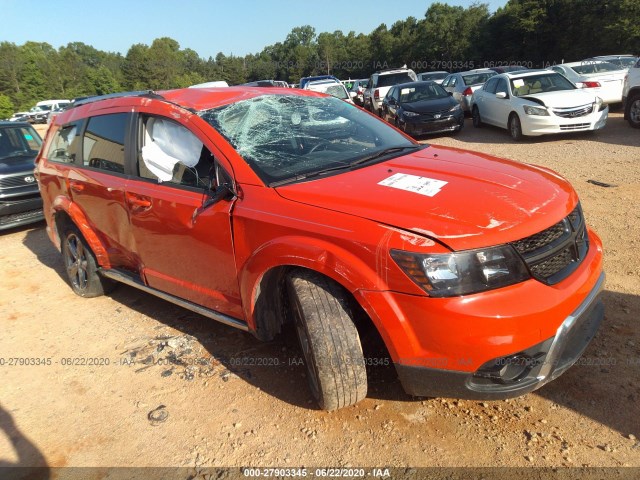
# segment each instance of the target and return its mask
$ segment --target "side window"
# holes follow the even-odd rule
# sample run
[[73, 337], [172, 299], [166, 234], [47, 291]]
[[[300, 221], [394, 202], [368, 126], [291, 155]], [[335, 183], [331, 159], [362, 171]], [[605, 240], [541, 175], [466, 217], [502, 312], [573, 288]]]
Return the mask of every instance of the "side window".
[[455, 87], [457, 82], [456, 82], [457, 80], [455, 76], [452, 76], [450, 80], [449, 87]]
[[488, 80], [486, 84], [482, 87], [483, 90], [489, 93], [496, 93], [497, 80], [499, 80], [495, 78], [493, 78]]
[[183, 126], [171, 120], [160, 117], [147, 117], [142, 120], [143, 134], [138, 156], [138, 168], [139, 176], [150, 180], [183, 186], [205, 188], [209, 186], [209, 178], [212, 173], [213, 155], [193, 133]]
[[441, 85], [444, 87], [446, 87], [448, 86], [451, 79], [451, 76], [447, 76], [443, 81]]
[[496, 93], [502, 92], [508, 95], [508, 90], [507, 83], [506, 79], [502, 78], [501, 77], [498, 81], [496, 89]]
[[80, 158], [80, 137], [82, 121], [79, 121], [62, 126], [58, 129], [51, 142], [46, 158], [50, 161], [62, 163], [76, 163], [76, 158]]
[[124, 141], [127, 122], [130, 114], [124, 113], [118, 113], [92, 117], [90, 119], [83, 138], [83, 165], [90, 167], [117, 173], [124, 173], [124, 164], [125, 160], [124, 147]]

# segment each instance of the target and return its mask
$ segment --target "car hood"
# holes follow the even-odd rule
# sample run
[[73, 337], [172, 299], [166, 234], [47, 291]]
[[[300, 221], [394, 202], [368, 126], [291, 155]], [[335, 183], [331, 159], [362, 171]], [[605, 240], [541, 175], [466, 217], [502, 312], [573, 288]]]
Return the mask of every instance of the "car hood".
[[7, 175], [33, 172], [35, 168], [35, 161], [36, 155], [30, 154], [25, 154], [23, 155], [15, 156], [7, 158], [0, 158], [0, 175]]
[[[577, 203], [577, 196], [566, 180], [549, 170], [453, 148], [431, 146], [417, 152], [392, 159], [381, 163], [325, 178], [279, 187], [276, 191], [284, 198], [297, 202], [368, 219], [435, 239], [455, 250], [478, 248], [514, 241], [544, 230], [566, 216]], [[411, 185], [429, 182], [418, 177], [446, 183], [431, 183], [431, 196], [411, 191]], [[394, 187], [381, 184], [390, 182], [404, 174], [405, 185], [401, 182]]]
[[560, 108], [566, 108], [583, 105], [595, 102], [595, 94], [582, 90], [563, 90], [565, 91], [548, 92], [529, 94], [519, 97], [522, 99], [528, 99], [538, 104], [541, 102], [545, 107]]
[[405, 103], [401, 103], [401, 106], [404, 110], [419, 113], [424, 113], [441, 111], [447, 108], [451, 108], [458, 104], [450, 95], [439, 99], [418, 101], [419, 102]]

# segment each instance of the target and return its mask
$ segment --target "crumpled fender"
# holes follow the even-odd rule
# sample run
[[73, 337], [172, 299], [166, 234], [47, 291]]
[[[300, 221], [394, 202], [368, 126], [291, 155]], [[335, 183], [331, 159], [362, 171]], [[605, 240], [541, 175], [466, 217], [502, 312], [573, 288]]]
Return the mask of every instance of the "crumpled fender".
[[[87, 242], [93, 253], [99, 266], [106, 268], [111, 268], [107, 252], [102, 242], [90, 226], [82, 210], [67, 197], [60, 195], [53, 200], [51, 208], [52, 212], [52, 217], [55, 221], [55, 215], [62, 211], [68, 214], [72, 221], [78, 228]], [[57, 246], [61, 246], [61, 232], [56, 231], [54, 235], [58, 238], [51, 238]], [[54, 220], [53, 225], [57, 225]]]

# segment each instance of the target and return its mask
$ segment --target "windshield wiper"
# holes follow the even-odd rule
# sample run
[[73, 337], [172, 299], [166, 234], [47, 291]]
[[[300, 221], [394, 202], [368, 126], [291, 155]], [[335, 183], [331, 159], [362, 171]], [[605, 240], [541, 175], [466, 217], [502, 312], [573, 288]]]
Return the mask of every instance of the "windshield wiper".
[[335, 171], [351, 169], [358, 166], [368, 163], [390, 154], [401, 152], [408, 149], [414, 150], [424, 148], [426, 145], [412, 145], [408, 146], [403, 146], [391, 147], [381, 150], [350, 163], [310, 172], [297, 175], [296, 176], [273, 182], [268, 185], [271, 187], [276, 187], [295, 182], [315, 177]]

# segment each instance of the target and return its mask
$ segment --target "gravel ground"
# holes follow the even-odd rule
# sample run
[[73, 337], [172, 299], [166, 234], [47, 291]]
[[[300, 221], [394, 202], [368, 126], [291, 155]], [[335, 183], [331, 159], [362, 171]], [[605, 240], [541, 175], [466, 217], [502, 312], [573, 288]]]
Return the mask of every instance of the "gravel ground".
[[[580, 363], [541, 390], [513, 400], [485, 402], [412, 398], [405, 395], [391, 370], [373, 371], [368, 398], [357, 405], [332, 413], [315, 410], [306, 386], [303, 367], [289, 361], [300, 353], [288, 343], [262, 344], [249, 336], [122, 285], [108, 297], [87, 300], [75, 296], [66, 284], [60, 255], [51, 245], [41, 224], [0, 234], [0, 358], [27, 357], [43, 359], [44, 366], [0, 365], [0, 465], [89, 466], [398, 466], [580, 466], [640, 467], [640, 335], [638, 325], [640, 310], [640, 209], [640, 132], [630, 128], [619, 113], [612, 113], [607, 127], [599, 133], [555, 136], [513, 143], [504, 130], [491, 128], [473, 129], [469, 120], [460, 135], [425, 139], [431, 143], [471, 149], [552, 168], [570, 180], [580, 195], [587, 220], [604, 239], [607, 286], [604, 295], [607, 311], [602, 328]], [[270, 366], [236, 365], [241, 357], [273, 359]], [[592, 179], [616, 186], [605, 188], [587, 182]]]

